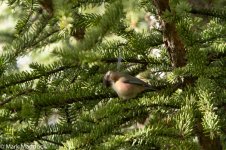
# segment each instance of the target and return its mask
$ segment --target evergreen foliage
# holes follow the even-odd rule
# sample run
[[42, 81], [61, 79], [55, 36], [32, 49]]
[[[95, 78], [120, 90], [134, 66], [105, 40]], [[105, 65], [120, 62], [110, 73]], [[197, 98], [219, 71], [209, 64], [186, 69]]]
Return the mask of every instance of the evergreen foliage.
[[[192, 149], [215, 150], [226, 149], [226, 89], [226, 47], [225, 42], [226, 38], [225, 11], [222, 7], [224, 1], [200, 1], [205, 7], [191, 0], [176, 0], [172, 1], [166, 0], [130, 0], [126, 1], [118, 0], [3, 0], [2, 3], [7, 3], [6, 13], [0, 14], [0, 22], [11, 15], [16, 21], [14, 30], [0, 30], [0, 42], [3, 46], [0, 57], [0, 134], [0, 149], [29, 149], [33, 146], [37, 149], [58, 149], [62, 150], [75, 149], [98, 149], [102, 150], [119, 149], [143, 150], [156, 149]], [[114, 91], [103, 86], [102, 81], [104, 74], [109, 70], [116, 70], [134, 75], [138, 75], [159, 90], [152, 92], [148, 91], [131, 100], [121, 100]], [[50, 51], [46, 61], [34, 61], [29, 64], [29, 70], [21, 70], [18, 66], [18, 59], [25, 56], [29, 56], [35, 59], [41, 54], [46, 54], [46, 51]]]

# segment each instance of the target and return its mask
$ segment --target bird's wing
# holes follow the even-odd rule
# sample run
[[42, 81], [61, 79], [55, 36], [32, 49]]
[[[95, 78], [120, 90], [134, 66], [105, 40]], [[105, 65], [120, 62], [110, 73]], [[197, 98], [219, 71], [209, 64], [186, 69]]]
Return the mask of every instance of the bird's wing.
[[133, 84], [141, 86], [149, 87], [150, 85], [147, 83], [139, 79], [132, 76], [130, 76], [126, 79], [124, 78], [123, 82], [126, 83]]
[[155, 87], [154, 87], [140, 79], [129, 75], [127, 75], [125, 79], [125, 77], [120, 79], [122, 80], [122, 82], [130, 84], [133, 84], [144, 87], [147, 91], [148, 90], [155, 91], [156, 90]]

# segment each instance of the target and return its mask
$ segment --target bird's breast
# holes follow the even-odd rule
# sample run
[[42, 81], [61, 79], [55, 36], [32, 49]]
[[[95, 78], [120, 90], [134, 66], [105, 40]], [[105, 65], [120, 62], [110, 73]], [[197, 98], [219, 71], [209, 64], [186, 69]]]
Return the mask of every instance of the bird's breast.
[[113, 89], [115, 90], [119, 97], [123, 98], [124, 99], [129, 99], [135, 97], [136, 97], [137, 94], [144, 90], [144, 87], [135, 85], [133, 84], [123, 82], [119, 80], [120, 81], [115, 82], [112, 86]]

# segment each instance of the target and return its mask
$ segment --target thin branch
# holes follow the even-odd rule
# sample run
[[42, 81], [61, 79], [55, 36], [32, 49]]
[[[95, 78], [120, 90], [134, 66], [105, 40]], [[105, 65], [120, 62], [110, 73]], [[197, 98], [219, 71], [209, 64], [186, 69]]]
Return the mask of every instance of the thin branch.
[[42, 103], [36, 104], [36, 107], [41, 107], [39, 108], [45, 107], [52, 106], [50, 107], [57, 108], [64, 108], [65, 106], [66, 105], [71, 104], [76, 102], [93, 101], [97, 101], [103, 99], [110, 98], [114, 98], [118, 97], [116, 93], [109, 93], [111, 94], [107, 94], [91, 95], [82, 97], [72, 98], [68, 98], [64, 100], [58, 101], [55, 103], [51, 103], [45, 104], [47, 103]]
[[[66, 105], [71, 104], [77, 102], [95, 101], [98, 101], [103, 99], [112, 98], [116, 98], [119, 96], [115, 93], [105, 93], [103, 94], [96, 95], [92, 95], [81, 97], [73, 98], [69, 98], [64, 100], [58, 101], [55, 103], [51, 103], [45, 104], [47, 103], [42, 103], [36, 104], [37, 106], [35, 107], [41, 107], [39, 108], [48, 107], [50, 105], [52, 106], [50, 107], [60, 108], [64, 108], [65, 106]], [[165, 107], [178, 108], [178, 106], [176, 106], [168, 104], [153, 104], [153, 107], [160, 106]], [[159, 91], [163, 90], [167, 88], [167, 86], [158, 86], [154, 87], [156, 88], [155, 92], [158, 91]], [[178, 85], [173, 85], [172, 89], [175, 90], [177, 89]], [[146, 91], [142, 93], [150, 92], [152, 92], [147, 90], [148, 91]]]
[[22, 91], [20, 92], [15, 95], [11, 96], [7, 98], [2, 101], [0, 101], [0, 107], [1, 107], [7, 103], [8, 103], [13, 99], [19, 96], [20, 96], [30, 93], [34, 91], [33, 89], [28, 89], [24, 91]]
[[60, 130], [58, 131], [55, 131], [47, 133], [42, 133], [38, 135], [36, 134], [39, 134], [34, 132], [34, 131], [29, 130], [29, 132], [27, 133], [31, 134], [30, 136], [31, 138], [27, 141], [23, 139], [21, 138], [23, 137], [18, 136], [18, 139], [22, 140], [20, 141], [24, 143], [25, 142], [32, 142], [41, 140], [53, 143], [54, 144], [56, 144], [62, 146], [61, 144], [63, 143], [56, 142], [43, 138], [43, 137], [47, 136], [56, 135], [71, 134], [72, 130], [70, 127], [65, 127]]
[[38, 144], [42, 146], [44, 145], [39, 141], [37, 141]]
[[148, 108], [157, 107], [163, 107], [169, 109], [180, 109], [181, 107], [179, 105], [167, 103], [163, 103], [157, 104], [158, 103], [154, 104], [150, 104], [147, 106]]
[[206, 16], [211, 17], [215, 17], [219, 18], [224, 19], [226, 18], [225, 15], [226, 17], [226, 12], [224, 10], [220, 11], [219, 11], [212, 9], [201, 8], [193, 7], [190, 12], [190, 13], [195, 14]]
[[59, 146], [65, 146], [63, 144], [59, 142], [53, 141], [43, 138], [39, 139], [42, 140]]
[[209, 53], [208, 56], [208, 61], [207, 65], [208, 65], [212, 64], [210, 63], [218, 59], [220, 59], [226, 57], [226, 54], [224, 53]]
[[48, 76], [55, 73], [60, 72], [60, 71], [76, 67], [78, 66], [62, 66], [60, 67], [50, 71], [44, 72], [40, 74], [31, 76], [29, 76], [20, 80], [15, 81], [1, 85], [0, 84], [0, 89], [2, 89], [6, 88], [10, 86], [14, 86], [14, 85], [23, 83], [33, 80], [37, 79], [44, 76]]
[[66, 105], [64, 108], [64, 110], [66, 118], [68, 124], [71, 124], [72, 123], [69, 112], [69, 105]]
[[37, 136], [37, 139], [47, 136], [56, 135], [70, 134], [71, 134], [72, 130], [70, 127], [66, 127], [59, 130], [60, 131], [55, 131], [47, 133], [43, 133]]
[[[224, 34], [220, 33], [220, 34], [215, 36], [209, 37], [205, 39], [198, 39], [196, 40], [191, 44], [188, 46], [193, 46], [194, 44], [195, 43], [202, 44], [202, 47], [203, 46], [209, 47], [209, 45], [210, 43], [215, 41], [216, 40], [224, 38], [226, 38], [226, 34]], [[207, 44], [205, 45], [203, 45], [203, 44]]]
[[[121, 62], [125, 62], [136, 63], [147, 65], [148, 65], [148, 62], [144, 60], [140, 60], [132, 58], [128, 58], [126, 59], [122, 59]], [[109, 63], [113, 63], [118, 62], [118, 58], [104, 58], [100, 60], [103, 62]]]

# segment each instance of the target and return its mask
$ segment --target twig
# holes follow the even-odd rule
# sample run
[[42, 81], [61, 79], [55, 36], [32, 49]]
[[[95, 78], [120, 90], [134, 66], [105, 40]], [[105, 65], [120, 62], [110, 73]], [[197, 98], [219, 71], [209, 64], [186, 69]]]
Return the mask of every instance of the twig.
[[56, 145], [63, 146], [63, 144], [58, 142], [49, 140], [44, 138], [39, 139], [42, 140]]
[[55, 73], [59, 72], [66, 69], [77, 67], [78, 66], [62, 66], [60, 67], [50, 71], [44, 72], [40, 74], [32, 76], [27, 77], [20, 80], [15, 81], [11, 82], [1, 85], [0, 84], [0, 89], [3, 89], [8, 87], [11, 86], [18, 84], [24, 83], [29, 81], [37, 79], [44, 76], [48, 76]]
[[7, 103], [8, 103], [13, 99], [19, 96], [30, 93], [34, 91], [33, 89], [27, 89], [27, 90], [20, 92], [15, 95], [11, 96], [7, 98], [2, 101], [0, 101], [0, 107]]
[[[140, 60], [132, 58], [128, 58], [126, 59], [122, 59], [121, 62], [125, 62], [136, 63], [147, 65], [148, 63], [148, 62], [144, 60]], [[113, 63], [118, 62], [118, 58], [104, 58], [100, 60], [103, 62], [109, 63]]]

